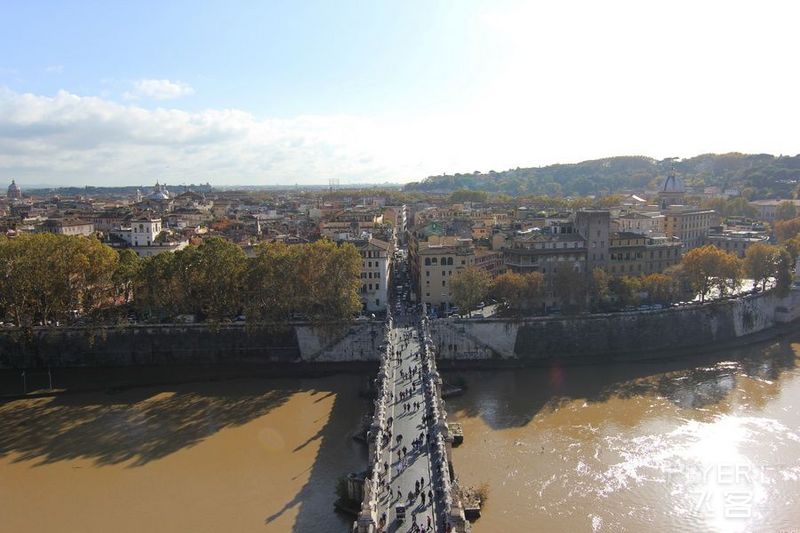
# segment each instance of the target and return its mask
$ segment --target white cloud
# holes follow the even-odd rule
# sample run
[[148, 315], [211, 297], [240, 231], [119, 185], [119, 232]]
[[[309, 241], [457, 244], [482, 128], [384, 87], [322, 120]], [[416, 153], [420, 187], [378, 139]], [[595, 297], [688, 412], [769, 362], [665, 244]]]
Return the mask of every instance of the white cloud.
[[194, 94], [194, 89], [186, 83], [164, 79], [144, 79], [134, 82], [133, 90], [124, 93], [123, 97], [127, 100], [135, 100], [145, 98], [159, 100], [167, 100], [174, 99]]
[[62, 74], [64, 71], [64, 66], [62, 65], [52, 65], [45, 67], [44, 71], [48, 74]]
[[158, 178], [176, 182], [209, 181], [220, 184], [263, 184], [324, 183], [331, 175], [358, 182], [398, 178], [400, 169], [407, 169], [412, 158], [391, 129], [370, 120], [348, 116], [301, 116], [289, 119], [258, 119], [243, 110], [227, 109], [192, 112], [169, 108], [147, 109], [134, 105], [125, 105], [97, 97], [85, 97], [62, 91], [51, 97], [0, 89], [0, 174], [38, 183], [93, 184], [148, 183]]

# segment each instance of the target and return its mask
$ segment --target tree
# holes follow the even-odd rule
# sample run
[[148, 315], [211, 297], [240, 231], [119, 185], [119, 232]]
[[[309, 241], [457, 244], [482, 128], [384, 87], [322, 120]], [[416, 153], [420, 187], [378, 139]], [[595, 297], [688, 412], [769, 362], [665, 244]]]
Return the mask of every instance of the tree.
[[729, 289], [737, 287], [741, 278], [741, 261], [733, 254], [724, 251], [712, 245], [708, 245], [692, 249], [684, 255], [682, 263], [695, 294], [699, 294], [703, 303], [712, 289], [716, 288], [720, 296], [724, 296]]
[[784, 241], [783, 244], [784, 248], [788, 251], [793, 261], [797, 260], [798, 256], [800, 256], [800, 234], [793, 237]]
[[609, 284], [609, 290], [619, 304], [623, 306], [636, 306], [639, 302], [639, 294], [641, 291], [641, 286], [639, 278], [632, 276], [623, 276], [613, 278]]
[[300, 301], [296, 278], [297, 266], [299, 261], [301, 246], [290, 246], [280, 243], [259, 244], [255, 257], [249, 260], [246, 278], [246, 317], [249, 322], [267, 322], [278, 323], [285, 322], [290, 318], [291, 313], [300, 311]]
[[648, 298], [651, 303], [669, 304], [673, 302], [673, 296], [672, 279], [668, 275], [661, 273], [652, 273], [641, 278], [641, 291], [648, 293]]
[[551, 280], [553, 293], [561, 304], [563, 310], [569, 313], [578, 312], [585, 307], [586, 293], [586, 284], [585, 275], [577, 270], [570, 264], [562, 263], [557, 266]]
[[[215, 321], [235, 315], [242, 307], [242, 283], [246, 265], [246, 255], [241, 247], [229, 241], [217, 237], [213, 237], [206, 240], [196, 248], [194, 255], [184, 254], [184, 249], [175, 254], [180, 254], [178, 264], [184, 266], [194, 299], [191, 303], [196, 313]], [[189, 258], [189, 261], [180, 261]]]
[[746, 251], [744, 262], [744, 268], [747, 275], [753, 280], [756, 285], [761, 284], [762, 289], [766, 289], [766, 284], [769, 279], [777, 276], [778, 267], [781, 260], [781, 249], [780, 247], [762, 243], [757, 243], [750, 246]]
[[136, 253], [130, 249], [124, 249], [119, 251], [119, 255], [116, 268], [113, 275], [113, 281], [115, 288], [116, 295], [122, 298], [125, 303], [131, 302], [133, 295], [133, 286], [140, 273], [142, 266], [142, 261]]
[[448, 199], [449, 203], [461, 203], [466, 202], [481, 203], [485, 203], [489, 195], [483, 191], [462, 189], [452, 192]]
[[775, 235], [779, 242], [783, 242], [792, 238], [800, 234], [800, 218], [793, 218], [793, 219], [775, 222], [773, 230]]
[[528, 272], [523, 275], [523, 308], [527, 311], [535, 309], [541, 310], [543, 306], [545, 294], [545, 279], [543, 274], [539, 272]]
[[797, 217], [797, 211], [796, 207], [792, 201], [782, 201], [777, 205], [775, 215], [775, 220], [788, 220]]
[[133, 292], [134, 296], [133, 306], [141, 314], [161, 320], [174, 315], [182, 306], [181, 294], [177, 289], [177, 283], [175, 270], [177, 265], [176, 254], [168, 253], [162, 253], [143, 259], [138, 275], [134, 282]]
[[779, 257], [776, 275], [776, 289], [779, 295], [784, 296], [788, 295], [789, 292], [794, 279], [794, 267], [795, 261], [786, 249], [781, 248], [779, 252]]
[[492, 292], [497, 298], [501, 300], [508, 309], [518, 312], [522, 310], [524, 300], [525, 284], [525, 279], [523, 275], [515, 272], [508, 271], [496, 277], [492, 287]]
[[540, 307], [544, 293], [544, 276], [538, 272], [531, 272], [523, 274], [511, 272], [506, 272], [495, 278], [491, 291], [495, 296], [503, 301], [507, 308], [519, 313]]
[[602, 304], [609, 298], [609, 289], [611, 278], [609, 274], [603, 269], [599, 268], [595, 268], [592, 273], [592, 277], [590, 281], [589, 293], [592, 304], [592, 308], [596, 310], [604, 305]]
[[93, 318], [105, 307], [112, 304], [113, 286], [112, 279], [118, 260], [116, 252], [93, 238], [67, 236], [45, 233], [41, 234], [24, 234], [12, 239], [0, 238], [0, 306], [13, 317], [13, 321], [21, 327], [67, 321], [77, 313], [87, 314]]
[[477, 307], [479, 303], [485, 299], [489, 292], [491, 284], [491, 277], [486, 271], [473, 266], [456, 271], [450, 280], [450, 287], [453, 301], [459, 308], [461, 315], [466, 311], [471, 315], [471, 311]]
[[337, 245], [330, 241], [324, 240], [309, 245], [314, 251], [312, 257], [320, 258], [316, 280], [316, 286], [311, 289], [316, 299], [309, 314], [311, 320], [338, 322], [349, 320], [362, 308], [358, 293], [360, 286], [361, 257], [358, 251], [352, 244], [348, 243]]

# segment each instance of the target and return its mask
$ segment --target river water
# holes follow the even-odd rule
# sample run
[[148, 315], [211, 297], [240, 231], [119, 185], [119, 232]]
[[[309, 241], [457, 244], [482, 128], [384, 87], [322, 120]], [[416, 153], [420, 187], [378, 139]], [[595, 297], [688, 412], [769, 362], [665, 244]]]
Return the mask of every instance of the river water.
[[[670, 362], [461, 372], [469, 386], [465, 395], [448, 400], [449, 412], [464, 427], [466, 442], [454, 451], [455, 468], [464, 484], [488, 485], [489, 498], [474, 533], [547, 531], [780, 531], [800, 528], [800, 381], [798, 337], [703, 357]], [[335, 484], [340, 475], [365, 467], [364, 448], [350, 438], [368, 404], [356, 394], [363, 376], [342, 375], [315, 379], [252, 379], [134, 389], [116, 394], [90, 393], [0, 403], [0, 531], [161, 532], [345, 532], [351, 520], [332, 511]]]
[[474, 533], [502, 531], [687, 531], [797, 531], [800, 526], [800, 337], [677, 362], [585, 367], [558, 367], [495, 372], [464, 372], [469, 388], [465, 395], [448, 401], [451, 416], [463, 424], [466, 442], [454, 451], [454, 465], [464, 485], [487, 483], [489, 494], [482, 518], [474, 524]]
[[357, 393], [363, 377], [343, 375], [316, 379], [253, 379], [152, 388], [139, 388], [116, 394], [92, 393], [0, 403], [0, 531], [17, 533], [58, 531], [87, 533], [128, 532], [342, 532], [352, 521], [333, 512], [335, 485], [340, 475], [363, 469], [367, 458], [362, 446], [350, 438], [367, 406]]

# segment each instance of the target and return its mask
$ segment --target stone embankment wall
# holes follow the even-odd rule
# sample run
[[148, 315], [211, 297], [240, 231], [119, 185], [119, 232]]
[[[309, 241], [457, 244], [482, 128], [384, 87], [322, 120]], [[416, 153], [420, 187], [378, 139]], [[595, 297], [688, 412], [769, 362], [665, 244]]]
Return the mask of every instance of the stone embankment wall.
[[[431, 321], [431, 335], [440, 360], [531, 360], [553, 358], [636, 358], [657, 357], [659, 353], [688, 351], [710, 345], [729, 342], [800, 318], [800, 290], [795, 289], [784, 299], [769, 293], [722, 301], [665, 310], [570, 317], [540, 317], [524, 319], [443, 319]], [[322, 363], [379, 361], [380, 345], [386, 340], [385, 322], [371, 320], [336, 329], [317, 328], [305, 323], [297, 323], [282, 331], [265, 328], [249, 328], [242, 324], [224, 324], [213, 330], [204, 324], [170, 325], [142, 325], [88, 329], [84, 328], [55, 328], [34, 330], [30, 336], [14, 330], [0, 330], [0, 368], [156, 365], [164, 364], [285, 363]]]
[[740, 298], [656, 311], [587, 315], [575, 317], [539, 317], [524, 319], [443, 319], [432, 322], [432, 334], [441, 359], [468, 360], [529, 360], [555, 358], [636, 358], [657, 357], [659, 353], [689, 351], [715, 344], [730, 342], [792, 321], [800, 317], [800, 290], [794, 289], [785, 299], [770, 293], [751, 295]]
[[15, 330], [0, 330], [0, 368], [100, 366], [116, 366], [211, 363], [339, 362], [375, 361], [379, 359], [378, 348], [385, 339], [385, 324], [381, 321], [359, 322], [343, 328], [318, 328], [301, 322], [281, 330], [265, 328], [249, 328], [242, 324], [223, 324], [213, 330], [203, 324], [142, 325], [96, 328], [41, 328], [28, 333]]

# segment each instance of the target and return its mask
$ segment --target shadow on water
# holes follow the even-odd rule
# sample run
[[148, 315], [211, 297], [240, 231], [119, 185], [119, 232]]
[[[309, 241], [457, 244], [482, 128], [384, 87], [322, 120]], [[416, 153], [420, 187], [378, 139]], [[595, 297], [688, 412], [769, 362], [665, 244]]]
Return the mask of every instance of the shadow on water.
[[[657, 396], [667, 399], [679, 407], [696, 409], [722, 403], [736, 387], [742, 376], [768, 382], [779, 380], [782, 374], [797, 367], [797, 356], [791, 344], [800, 342], [800, 335], [793, 335], [779, 340], [705, 355], [647, 362], [619, 362], [585, 366], [567, 366], [554, 362], [548, 367], [487, 371], [448, 371], [445, 375], [464, 374], [470, 386], [465, 395], [447, 401], [457, 417], [480, 417], [493, 429], [503, 429], [527, 425], [537, 413], [558, 408], [562, 403], [576, 399], [583, 399], [588, 402], [605, 402], [614, 397]], [[775, 387], [764, 392], [767, 396], [753, 399], [758, 403], [766, 403], [771, 390], [777, 395], [779, 388]]]
[[358, 427], [362, 415], [367, 409], [366, 401], [358, 396], [357, 388], [342, 389], [335, 392], [329, 392], [319, 398], [326, 398], [335, 394], [328, 421], [316, 434], [294, 448], [292, 453], [298, 453], [313, 442], [318, 441], [319, 448], [313, 463], [308, 470], [297, 474], [295, 478], [308, 474], [308, 480], [300, 490], [278, 510], [265, 518], [264, 523], [268, 526], [292, 509], [297, 508], [297, 515], [292, 531], [297, 532], [338, 532], [346, 529], [352, 522], [352, 517], [334, 514], [333, 503], [336, 497], [336, 486], [339, 478], [346, 476], [349, 472], [362, 470], [366, 462], [366, 452], [363, 446], [352, 439], [352, 434]]
[[196, 444], [224, 428], [240, 426], [282, 405], [299, 388], [288, 388], [265, 391], [257, 382], [237, 382], [237, 387], [227, 387], [224, 394], [214, 384], [204, 383], [177, 386], [170, 392], [157, 392], [150, 388], [134, 389], [118, 394], [78, 394], [0, 403], [0, 457], [15, 452], [15, 462], [36, 461], [36, 466], [71, 459], [90, 459], [101, 465], [129, 462], [131, 467], [140, 466]]

